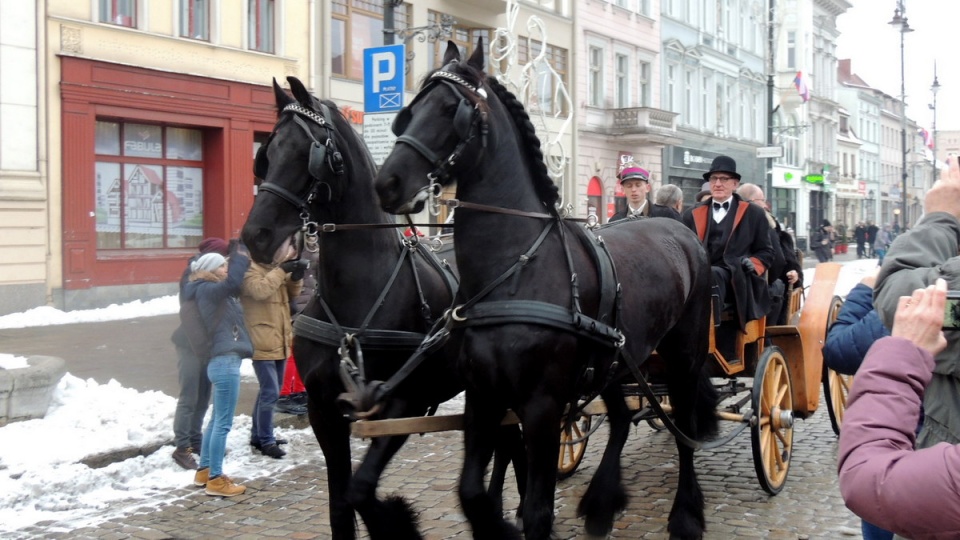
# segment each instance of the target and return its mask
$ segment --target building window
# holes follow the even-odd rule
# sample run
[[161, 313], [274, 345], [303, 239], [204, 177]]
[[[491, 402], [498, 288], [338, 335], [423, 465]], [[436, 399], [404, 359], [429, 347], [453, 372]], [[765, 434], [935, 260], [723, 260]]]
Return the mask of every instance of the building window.
[[589, 49], [589, 72], [588, 87], [589, 105], [595, 107], [603, 107], [603, 48], [590, 46]]
[[[364, 48], [384, 46], [383, 2], [379, 0], [332, 0], [331, 60], [333, 73], [350, 79], [359, 81], [363, 79], [363, 52]], [[409, 26], [411, 6], [408, 2], [394, 8], [395, 29], [405, 29]]]
[[667, 66], [666, 89], [666, 110], [673, 112], [677, 112], [675, 108], [676, 76], [677, 67], [674, 65]]
[[787, 67], [791, 69], [796, 69], [796, 31], [789, 31], [787, 34]]
[[682, 114], [684, 123], [688, 125], [696, 125], [696, 119], [694, 115], [694, 72], [691, 70], [685, 70], [684, 75], [684, 90], [683, 109]]
[[[462, 58], [468, 58], [475, 50], [479, 38], [483, 38], [484, 46], [484, 65], [488, 65], [489, 57], [489, 47], [491, 32], [490, 28], [468, 28], [458, 24], [451, 28], [451, 37], [444, 39], [437, 39], [430, 51], [431, 58], [430, 65], [434, 68], [442, 67], [443, 56], [447, 47], [447, 39], [455, 42], [459, 49]], [[440, 25], [443, 15], [431, 10], [428, 14], [428, 25]]]
[[275, 0], [249, 0], [248, 9], [248, 48], [260, 52], [275, 53]]
[[784, 188], [772, 188], [772, 197], [768, 194], [768, 203], [774, 216], [780, 221], [784, 229], [789, 228], [796, 229], [796, 190]]
[[650, 107], [652, 102], [650, 88], [651, 80], [650, 82], [651, 64], [647, 62], [639, 62], [639, 79], [638, 83], [639, 97], [639, 106], [644, 107]]
[[97, 249], [153, 249], [195, 247], [203, 237], [203, 139], [201, 130], [176, 127], [106, 120], [97, 120], [95, 131], [95, 186]]
[[132, 28], [136, 28], [137, 24], [136, 9], [136, 0], [99, 0], [100, 14], [100, 22], [103, 22]]
[[193, 39], [209, 41], [210, 4], [210, 0], [181, 0], [180, 9], [180, 36]]
[[[566, 100], [557, 100], [560, 85], [566, 85], [568, 67], [567, 50], [547, 44], [544, 58], [549, 66], [556, 73], [556, 77], [546, 65], [539, 64], [535, 67], [536, 71], [536, 102], [543, 113], [553, 115], [566, 114], [565, 106]], [[540, 41], [522, 37], [518, 40], [517, 49], [517, 59], [519, 64], [525, 64], [540, 56], [543, 45]], [[528, 104], [535, 102], [526, 96]]]
[[615, 58], [616, 70], [616, 92], [615, 99], [617, 108], [625, 108], [630, 106], [630, 92], [629, 69], [629, 56], [622, 54], [616, 54]]

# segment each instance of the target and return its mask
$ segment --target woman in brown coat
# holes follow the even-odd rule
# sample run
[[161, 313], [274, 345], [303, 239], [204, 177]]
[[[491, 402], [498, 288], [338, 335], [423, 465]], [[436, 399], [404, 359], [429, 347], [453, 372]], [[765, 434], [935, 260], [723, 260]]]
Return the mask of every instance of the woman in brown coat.
[[253, 366], [260, 386], [252, 415], [253, 420], [250, 444], [267, 456], [279, 459], [286, 454], [278, 445], [286, 442], [277, 440], [273, 433], [273, 422], [274, 406], [278, 398], [286, 360], [291, 353], [292, 329], [290, 314], [290, 300], [298, 295], [301, 289], [306, 265], [298, 260], [293, 260], [297, 253], [291, 245], [278, 251], [273, 265], [252, 262], [244, 277], [241, 298], [244, 310], [245, 323], [254, 347]]

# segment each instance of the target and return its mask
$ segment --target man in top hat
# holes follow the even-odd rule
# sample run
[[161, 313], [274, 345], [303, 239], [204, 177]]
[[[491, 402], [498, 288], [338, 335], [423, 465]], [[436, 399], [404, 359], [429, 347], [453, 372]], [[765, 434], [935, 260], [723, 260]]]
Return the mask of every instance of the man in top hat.
[[624, 219], [628, 217], [649, 217], [650, 205], [648, 201], [648, 194], [651, 190], [648, 171], [636, 165], [633, 161], [629, 160], [622, 165], [619, 173], [618, 178], [627, 200], [627, 207], [613, 215], [609, 220], [611, 222]]
[[713, 160], [709, 171], [702, 176], [710, 184], [711, 198], [686, 211], [683, 216], [683, 222], [696, 233], [707, 251], [714, 279], [714, 285], [719, 288], [721, 303], [734, 303], [741, 329], [745, 328], [746, 321], [762, 318], [769, 310], [770, 302], [766, 281], [763, 275], [774, 259], [774, 252], [768, 231], [769, 225], [764, 211], [761, 207], [742, 200], [735, 192], [740, 183], [741, 175], [737, 173], [735, 160], [727, 156], [719, 156]]

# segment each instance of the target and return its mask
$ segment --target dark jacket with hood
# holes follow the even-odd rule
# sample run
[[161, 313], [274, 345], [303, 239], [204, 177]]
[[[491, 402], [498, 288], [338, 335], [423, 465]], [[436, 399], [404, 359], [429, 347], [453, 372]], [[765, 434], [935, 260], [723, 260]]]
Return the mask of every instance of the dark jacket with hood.
[[829, 329], [823, 351], [823, 358], [827, 366], [841, 374], [852, 375], [856, 373], [871, 346], [879, 339], [890, 335], [889, 331], [882, 323], [878, 312], [874, 308], [873, 299], [874, 289], [859, 282], [848, 294], [835, 322]]
[[183, 295], [185, 300], [195, 299], [205, 324], [210, 325], [214, 324], [220, 305], [224, 306], [215, 329], [209, 326], [206, 329], [211, 337], [211, 357], [233, 354], [249, 359], [253, 354], [253, 347], [244, 323], [243, 310], [238, 298], [240, 293], [244, 275], [251, 263], [246, 256], [234, 253], [229, 259], [227, 277], [221, 281], [214, 273], [203, 271], [194, 272], [190, 276], [190, 281], [184, 286]]

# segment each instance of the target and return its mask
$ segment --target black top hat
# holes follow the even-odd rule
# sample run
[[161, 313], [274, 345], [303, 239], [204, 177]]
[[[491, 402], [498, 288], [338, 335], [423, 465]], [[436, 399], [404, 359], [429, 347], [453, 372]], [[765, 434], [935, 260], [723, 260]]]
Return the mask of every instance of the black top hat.
[[719, 172], [729, 173], [739, 181], [741, 179], [741, 175], [736, 172], [736, 163], [734, 159], [728, 156], [721, 155], [714, 158], [709, 170], [705, 173], [703, 175], [704, 180], [709, 181], [709, 177], [712, 173]]

